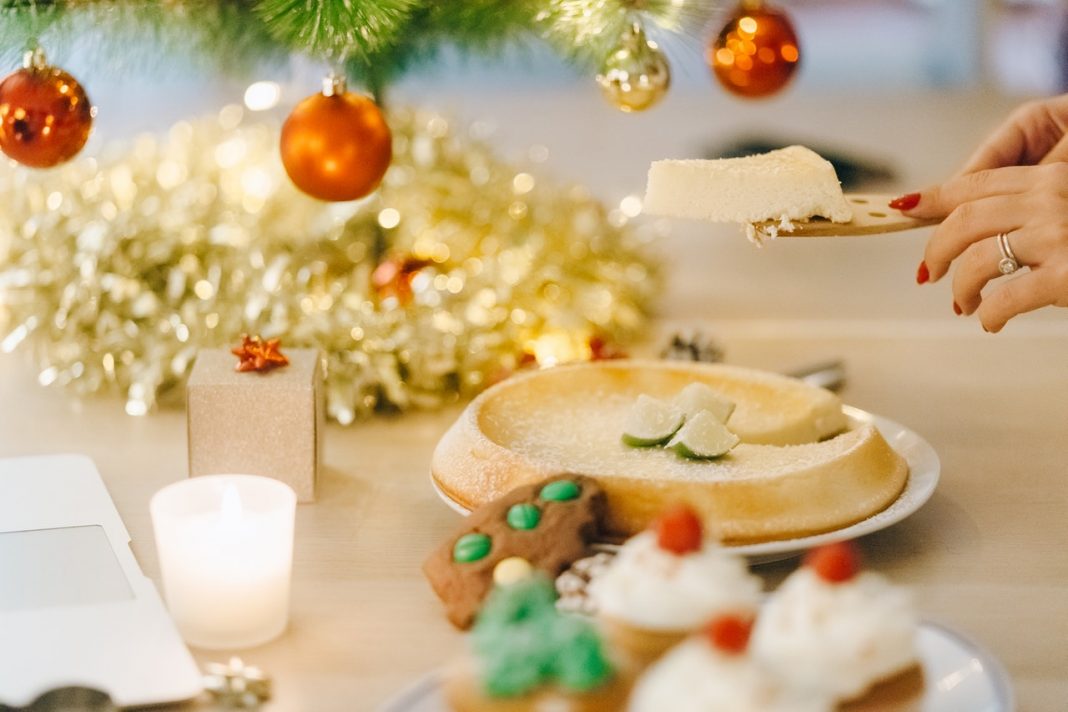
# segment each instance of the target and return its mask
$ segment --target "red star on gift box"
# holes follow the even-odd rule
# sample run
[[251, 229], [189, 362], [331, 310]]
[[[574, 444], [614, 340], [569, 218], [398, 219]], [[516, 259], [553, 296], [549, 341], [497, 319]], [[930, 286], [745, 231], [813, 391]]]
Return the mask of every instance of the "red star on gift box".
[[250, 371], [265, 372], [280, 367], [288, 365], [289, 359], [279, 351], [280, 339], [274, 339], [264, 340], [258, 336], [242, 335], [242, 345], [231, 350], [233, 354], [239, 358], [239, 362], [234, 369], [239, 372], [246, 372]]

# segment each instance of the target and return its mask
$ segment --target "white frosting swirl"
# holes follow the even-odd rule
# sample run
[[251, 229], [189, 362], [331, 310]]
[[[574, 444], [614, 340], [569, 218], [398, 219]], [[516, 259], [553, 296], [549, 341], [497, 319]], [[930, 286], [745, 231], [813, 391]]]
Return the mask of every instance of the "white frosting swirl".
[[679, 645], [646, 672], [633, 691], [628, 710], [632, 712], [746, 712], [831, 712], [834, 708], [832, 701], [816, 692], [787, 687], [782, 680], [747, 655], [727, 655], [713, 649], [703, 638], [695, 637]]
[[743, 559], [729, 553], [719, 546], [708, 543], [699, 551], [678, 555], [660, 549], [654, 532], [645, 532], [628, 540], [605, 572], [591, 582], [588, 591], [598, 611], [603, 615], [643, 628], [662, 631], [686, 631], [696, 629], [719, 613], [743, 610], [755, 610], [759, 604], [761, 588], [760, 579], [750, 574]]
[[880, 574], [864, 572], [848, 582], [830, 583], [823, 580], [809, 567], [803, 567], [789, 577], [763, 608], [754, 629], [751, 646], [753, 655], [798, 686], [830, 694], [843, 701], [860, 696], [872, 685], [907, 669], [917, 660], [916, 641], [918, 621], [910, 595], [906, 590], [892, 585]]

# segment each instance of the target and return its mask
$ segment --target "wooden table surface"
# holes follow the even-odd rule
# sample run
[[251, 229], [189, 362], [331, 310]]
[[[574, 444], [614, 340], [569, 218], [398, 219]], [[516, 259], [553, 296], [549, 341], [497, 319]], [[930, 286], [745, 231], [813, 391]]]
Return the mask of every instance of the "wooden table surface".
[[[689, 225], [662, 247], [670, 264], [661, 315], [645, 349], [652, 351], [677, 322], [716, 335], [733, 363], [785, 371], [829, 358], [843, 358], [849, 371], [844, 401], [904, 423], [928, 439], [942, 459], [942, 482], [930, 503], [908, 520], [861, 541], [870, 565], [914, 589], [923, 615], [948, 624], [978, 641], [1001, 659], [1013, 677], [1022, 711], [1065, 712], [1068, 703], [1068, 313], [1056, 309], [988, 336], [971, 320], [953, 318], [945, 284], [919, 288], [912, 283], [923, 234], [847, 241], [783, 242], [757, 252], [736, 235]], [[456, 522], [456, 515], [436, 498], [427, 480], [431, 449], [458, 412], [454, 410], [371, 420], [348, 428], [328, 426], [319, 502], [298, 509], [291, 625], [283, 638], [242, 655], [275, 677], [276, 695], [269, 712], [368, 711], [459, 652], [464, 639], [450, 627], [419, 570], [422, 560]], [[40, 388], [32, 368], [15, 354], [0, 356], [0, 456], [75, 452], [93, 457], [133, 538], [132, 547], [147, 574], [159, 580], [147, 502], [158, 488], [187, 476], [185, 414], [172, 409], [141, 418], [127, 417], [117, 397], [76, 400], [60, 390]], [[919, 133], [906, 189], [948, 171], [993, 117], [968, 111], [988, 104], [928, 97], [929, 130]], [[857, 103], [857, 143], [871, 139], [862, 114], [875, 124], [885, 105]], [[772, 585], [793, 566], [787, 562], [759, 569]], [[628, 158], [626, 170], [636, 184], [650, 156]], [[561, 132], [552, 148], [566, 162], [574, 136]], [[817, 110], [787, 117], [820, 126]], [[696, 129], [681, 103], [677, 124]], [[194, 651], [202, 663], [225, 656]], [[508, 110], [521, 115], [529, 106], [514, 102]], [[906, 146], [904, 137], [891, 137], [887, 146]], [[670, 156], [664, 147], [642, 150]]]
[[[786, 369], [831, 357], [845, 358], [850, 376], [844, 400], [907, 424], [930, 440], [942, 459], [942, 482], [931, 502], [911, 519], [862, 541], [871, 566], [914, 588], [923, 614], [963, 631], [995, 653], [1011, 672], [1023, 710], [1062, 712], [1068, 703], [1068, 477], [1065, 439], [1068, 414], [1068, 340], [1058, 336], [993, 337], [980, 333], [908, 337], [900, 334], [837, 336], [827, 333], [801, 337], [726, 336], [723, 340], [731, 362]], [[419, 570], [422, 559], [457, 519], [434, 495], [427, 480], [427, 465], [434, 444], [456, 411], [374, 420], [351, 428], [329, 427], [326, 434], [326, 466], [318, 502], [298, 509], [291, 626], [281, 639], [243, 655], [275, 675], [277, 695], [269, 711], [370, 710], [424, 672], [441, 665], [460, 650], [463, 638], [450, 627]], [[72, 401], [61, 392], [37, 387], [30, 368], [6, 355], [0, 363], [0, 456], [69, 452], [87, 453], [95, 460], [132, 535], [134, 552], [150, 577], [159, 577], [147, 505], [153, 491], [186, 475], [184, 413], [167, 411], [145, 418], [128, 418], [114, 398]], [[759, 569], [773, 583], [793, 567], [788, 562]], [[200, 662], [221, 658], [221, 654], [195, 652]]]

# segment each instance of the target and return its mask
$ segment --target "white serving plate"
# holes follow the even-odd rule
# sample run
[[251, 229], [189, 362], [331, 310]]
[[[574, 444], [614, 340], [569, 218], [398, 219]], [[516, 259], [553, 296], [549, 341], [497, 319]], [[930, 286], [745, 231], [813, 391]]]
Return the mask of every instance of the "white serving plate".
[[[726, 547], [732, 551], [745, 556], [755, 565], [790, 558], [822, 544], [857, 538], [886, 528], [901, 521], [921, 508], [931, 497], [938, 483], [940, 474], [940, 461], [932, 446], [917, 433], [894, 421], [851, 406], [844, 406], [844, 413], [852, 419], [864, 423], [873, 423], [893, 449], [905, 459], [909, 467], [909, 478], [903, 491], [891, 505], [877, 514], [847, 527], [811, 536]], [[436, 493], [450, 508], [466, 516], [470, 511], [443, 493], [431, 477], [431, 483]], [[612, 551], [616, 546], [605, 544], [598, 547]]]
[[[1015, 701], [1009, 677], [997, 659], [979, 646], [953, 630], [926, 620], [920, 627], [917, 644], [925, 681], [923, 697], [919, 707], [921, 712], [1015, 712]], [[379, 708], [379, 712], [450, 712], [442, 695], [442, 672], [436, 671], [422, 677], [398, 695]], [[895, 712], [892, 708], [884, 712]]]

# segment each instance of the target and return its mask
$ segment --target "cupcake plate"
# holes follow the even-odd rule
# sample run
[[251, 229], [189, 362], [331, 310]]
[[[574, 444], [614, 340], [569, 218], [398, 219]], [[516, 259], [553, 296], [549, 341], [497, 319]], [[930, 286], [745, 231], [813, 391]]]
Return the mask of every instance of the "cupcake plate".
[[[915, 700], [881, 710], [885, 712], [989, 712], [1016, 712], [1015, 700], [1008, 674], [996, 658], [976, 644], [955, 631], [936, 623], [925, 621], [920, 627], [917, 643], [925, 682], [923, 694], [917, 705]], [[437, 671], [424, 676], [379, 708], [379, 712], [450, 712], [442, 692], [443, 672]]]
[[[891, 447], [905, 459], [910, 469], [908, 481], [900, 496], [884, 510], [868, 518], [847, 527], [811, 536], [726, 547], [732, 551], [749, 559], [752, 564], [768, 563], [791, 558], [811, 548], [828, 543], [856, 538], [879, 531], [899, 522], [919, 510], [932, 496], [940, 478], [940, 461], [933, 447], [917, 433], [897, 422], [851, 406], [844, 406], [843, 410], [848, 417], [856, 421], [875, 425]], [[461, 514], [468, 515], [469, 510], [443, 493], [431, 477], [431, 484], [438, 496], [451, 508]], [[619, 546], [610, 544], [601, 544], [594, 548], [613, 552]]]

